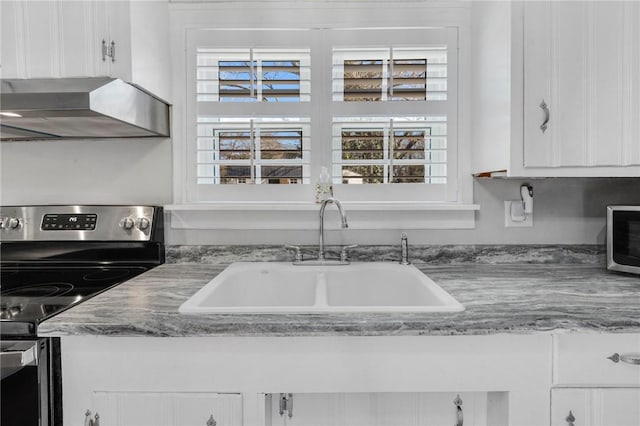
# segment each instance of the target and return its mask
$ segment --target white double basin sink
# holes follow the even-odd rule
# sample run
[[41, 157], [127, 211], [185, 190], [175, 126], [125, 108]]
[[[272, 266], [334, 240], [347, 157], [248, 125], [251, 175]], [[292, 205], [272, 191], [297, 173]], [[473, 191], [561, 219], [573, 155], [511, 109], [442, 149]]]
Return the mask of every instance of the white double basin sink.
[[456, 312], [464, 310], [464, 306], [414, 266], [385, 262], [354, 263], [347, 265], [295, 265], [291, 263], [269, 262], [234, 262], [180, 306], [179, 312], [183, 314], [248, 313], [316, 313], [381, 312]]

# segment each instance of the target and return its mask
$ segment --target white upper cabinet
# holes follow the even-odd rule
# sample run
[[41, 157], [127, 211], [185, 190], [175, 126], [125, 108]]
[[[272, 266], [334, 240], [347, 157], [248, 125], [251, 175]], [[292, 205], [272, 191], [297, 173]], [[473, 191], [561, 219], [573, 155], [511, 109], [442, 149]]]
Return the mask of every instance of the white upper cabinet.
[[[547, 1], [519, 2], [476, 7], [485, 9], [474, 11], [475, 33], [485, 37], [473, 42], [475, 62], [480, 65], [480, 75], [472, 77], [475, 84], [496, 83], [503, 91], [489, 92], [478, 90], [481, 99], [474, 99], [473, 113], [477, 113], [471, 133], [480, 137], [474, 143], [479, 151], [488, 151], [473, 157], [478, 159], [473, 166], [475, 172], [506, 169], [509, 176], [640, 176], [640, 3], [619, 1]], [[479, 58], [486, 53], [506, 59], [511, 68], [510, 81], [498, 81], [491, 68]], [[502, 132], [497, 139], [489, 130], [504, 116], [508, 116], [509, 132]], [[494, 95], [502, 97], [501, 111], [483, 110], [482, 105]], [[479, 30], [497, 16], [512, 24], [499, 29]], [[506, 49], [487, 44], [491, 38], [508, 37], [512, 44]]]
[[10, 1], [0, 2], [2, 21], [2, 42], [1, 57], [3, 78], [42, 78], [107, 76], [120, 78], [138, 85], [167, 100], [170, 96], [170, 64], [168, 48], [168, 5], [166, 1], [114, 1], [100, 0], [78, 1], [57, 0], [47, 1]]
[[[594, 2], [590, 1], [554, 2], [524, 2], [524, 167], [575, 167], [640, 165], [640, 66], [640, 2]], [[542, 125], [548, 119], [546, 131]], [[544, 101], [546, 108], [540, 106]]]

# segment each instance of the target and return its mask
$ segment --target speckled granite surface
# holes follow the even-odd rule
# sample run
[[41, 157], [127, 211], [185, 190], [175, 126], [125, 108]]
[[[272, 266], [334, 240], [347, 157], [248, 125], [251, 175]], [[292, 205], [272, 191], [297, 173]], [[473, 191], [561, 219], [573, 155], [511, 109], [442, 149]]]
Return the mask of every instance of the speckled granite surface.
[[[421, 262], [431, 265], [458, 264], [466, 263], [481, 264], [507, 264], [514, 263], [537, 264], [578, 264], [605, 265], [606, 246], [598, 245], [434, 245], [425, 246], [410, 245], [410, 255], [412, 262]], [[293, 259], [292, 252], [280, 245], [273, 246], [179, 246], [168, 246], [166, 251], [167, 263], [205, 263], [209, 264], [230, 263], [237, 261], [288, 261]], [[350, 258], [355, 261], [385, 261], [398, 260], [400, 255], [399, 246], [362, 246], [349, 250]], [[309, 257], [317, 256], [317, 246], [303, 246], [303, 253]], [[334, 247], [327, 247], [327, 253], [337, 257], [341, 249]]]
[[[475, 264], [436, 265], [414, 262], [417, 266], [466, 307], [464, 312], [444, 314], [267, 314], [223, 314], [199, 316], [179, 314], [178, 307], [199, 289], [225, 268], [226, 264], [165, 264], [40, 324], [39, 335], [46, 336], [83, 335], [118, 336], [245, 336], [384, 335], [471, 335], [500, 333], [597, 332], [640, 332], [640, 277], [608, 273], [602, 266], [578, 264]], [[236, 253], [233, 260], [248, 260]], [[216, 259], [230, 260], [230, 256]]]

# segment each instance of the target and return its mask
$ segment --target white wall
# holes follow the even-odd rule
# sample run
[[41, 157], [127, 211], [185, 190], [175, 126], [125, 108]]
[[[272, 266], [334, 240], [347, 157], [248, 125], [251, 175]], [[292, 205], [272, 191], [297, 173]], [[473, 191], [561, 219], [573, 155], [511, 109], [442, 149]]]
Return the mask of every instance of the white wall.
[[[476, 213], [476, 228], [471, 230], [414, 230], [402, 228], [380, 231], [351, 229], [336, 231], [327, 231], [327, 244], [396, 244], [402, 231], [408, 231], [412, 243], [419, 244], [604, 244], [605, 208], [608, 204], [640, 203], [640, 178], [593, 178], [589, 179], [569, 178], [550, 178], [527, 181], [534, 187], [534, 226], [530, 228], [504, 228], [504, 201], [519, 199], [519, 187], [525, 180], [489, 179], [476, 180], [474, 184], [474, 202], [481, 205], [480, 211]], [[168, 229], [168, 244], [317, 244], [317, 227], [308, 231], [256, 231], [226, 231], [184, 230]], [[327, 221], [337, 221], [337, 217], [327, 217]]]
[[169, 139], [150, 138], [145, 139], [95, 140], [68, 140], [1, 142], [0, 147], [0, 204], [5, 205], [54, 204], [164, 204], [172, 202], [172, 168], [171, 143]]

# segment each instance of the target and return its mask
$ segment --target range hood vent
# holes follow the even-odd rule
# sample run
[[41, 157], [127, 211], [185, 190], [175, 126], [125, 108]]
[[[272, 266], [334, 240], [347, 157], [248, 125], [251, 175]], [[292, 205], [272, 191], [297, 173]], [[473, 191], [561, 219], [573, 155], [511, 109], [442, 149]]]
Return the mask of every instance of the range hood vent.
[[0, 90], [0, 140], [27, 140], [85, 138], [169, 137], [169, 105], [141, 88], [125, 82], [119, 79], [98, 77], [94, 78], [26, 79], [2, 79]]

